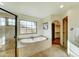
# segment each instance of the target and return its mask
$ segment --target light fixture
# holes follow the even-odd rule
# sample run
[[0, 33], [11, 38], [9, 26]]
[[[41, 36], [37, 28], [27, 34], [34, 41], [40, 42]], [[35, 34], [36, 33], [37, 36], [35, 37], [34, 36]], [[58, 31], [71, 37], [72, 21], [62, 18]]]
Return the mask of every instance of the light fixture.
[[0, 4], [0, 5], [4, 5], [1, 1]]
[[60, 8], [64, 8], [64, 5], [60, 5]]

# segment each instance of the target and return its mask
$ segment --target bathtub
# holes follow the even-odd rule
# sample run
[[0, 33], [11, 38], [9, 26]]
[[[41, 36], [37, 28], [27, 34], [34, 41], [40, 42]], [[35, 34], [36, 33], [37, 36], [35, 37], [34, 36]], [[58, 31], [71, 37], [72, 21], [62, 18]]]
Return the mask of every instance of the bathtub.
[[48, 39], [45, 37], [29, 37], [31, 38], [26, 38], [25, 40], [25, 38], [20, 40], [21, 43], [31, 43], [43, 41]]
[[68, 48], [68, 55], [72, 57], [79, 57], [79, 41], [73, 41], [75, 42], [71, 41], [68, 41], [68, 45], [69, 43]]
[[[18, 56], [22, 57], [26, 57], [24, 56], [28, 57], [33, 55], [37, 53], [45, 50], [51, 47], [52, 46], [51, 41], [51, 40], [45, 37], [39, 36], [37, 37], [26, 38], [18, 40], [18, 45], [17, 43], [18, 47]], [[24, 51], [24, 52], [23, 53], [23, 51]]]

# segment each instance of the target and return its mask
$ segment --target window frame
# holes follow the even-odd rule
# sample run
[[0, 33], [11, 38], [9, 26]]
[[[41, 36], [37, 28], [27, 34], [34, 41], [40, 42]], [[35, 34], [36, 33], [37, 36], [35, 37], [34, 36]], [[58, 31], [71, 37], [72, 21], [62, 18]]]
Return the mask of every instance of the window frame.
[[[25, 20], [19, 20], [19, 34], [22, 35], [33, 34], [37, 34], [37, 21]], [[36, 32], [34, 33], [27, 33], [27, 32], [22, 34], [20, 31], [20, 21], [27, 21], [36, 23]], [[26, 29], [26, 31], [27, 31], [27, 30]]]

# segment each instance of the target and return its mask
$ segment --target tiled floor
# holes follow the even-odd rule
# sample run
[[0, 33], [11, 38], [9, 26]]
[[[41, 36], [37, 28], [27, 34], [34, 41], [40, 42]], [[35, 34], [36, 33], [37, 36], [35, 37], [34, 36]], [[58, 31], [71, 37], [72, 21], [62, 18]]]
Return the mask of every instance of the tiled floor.
[[3, 48], [6, 50], [0, 50], [0, 57], [14, 57], [15, 55], [15, 44], [13, 43], [15, 43], [14, 39], [8, 39], [7, 44], [2, 47]]
[[38, 53], [34, 55], [31, 56], [33, 57], [68, 57], [66, 53], [63, 48], [58, 45], [53, 45], [52, 47], [44, 51]]
[[[68, 57], [66, 53], [63, 48], [58, 45], [53, 45], [52, 47], [47, 49], [47, 50], [37, 53], [31, 56], [32, 57]], [[10, 49], [12, 50], [7, 50], [3, 52], [0, 52], [0, 57], [4, 57], [2, 56], [6, 57], [10, 57], [15, 55], [14, 50], [15, 49]], [[25, 57], [26, 57], [26, 56], [25, 55]]]
[[8, 50], [0, 51], [0, 57], [14, 57], [15, 55], [15, 49], [10, 49]]

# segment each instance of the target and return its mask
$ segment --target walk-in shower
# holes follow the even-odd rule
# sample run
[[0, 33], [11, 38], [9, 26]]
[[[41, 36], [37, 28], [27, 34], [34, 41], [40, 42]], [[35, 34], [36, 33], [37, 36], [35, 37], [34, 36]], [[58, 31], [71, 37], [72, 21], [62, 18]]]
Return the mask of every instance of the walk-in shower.
[[12, 57], [17, 56], [17, 24], [16, 26], [17, 22], [17, 16], [14, 14], [8, 11], [1, 8], [0, 9], [0, 57]]

